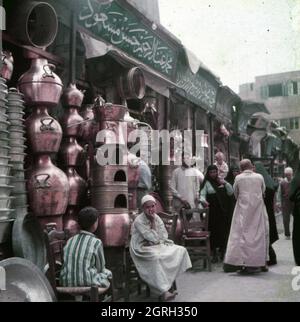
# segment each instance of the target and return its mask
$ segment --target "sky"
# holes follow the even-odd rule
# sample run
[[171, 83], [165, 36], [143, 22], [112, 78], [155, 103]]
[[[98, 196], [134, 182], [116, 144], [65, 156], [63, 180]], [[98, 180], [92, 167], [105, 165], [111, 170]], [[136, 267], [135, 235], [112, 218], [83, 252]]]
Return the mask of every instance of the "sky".
[[174, 0], [159, 0], [160, 18], [161, 24], [179, 38], [183, 44], [189, 49], [211, 70], [220, 78], [223, 84], [228, 86], [238, 94], [239, 84], [254, 82], [255, 76], [277, 73], [296, 70], [300, 70], [300, 0]]

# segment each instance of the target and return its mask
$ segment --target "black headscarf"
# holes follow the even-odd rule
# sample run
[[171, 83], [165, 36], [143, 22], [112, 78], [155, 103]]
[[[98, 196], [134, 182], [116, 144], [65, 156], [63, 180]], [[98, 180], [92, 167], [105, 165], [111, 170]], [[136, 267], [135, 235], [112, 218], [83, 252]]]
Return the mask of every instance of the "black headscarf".
[[217, 190], [217, 188], [219, 185], [218, 180], [217, 182], [217, 177], [216, 179], [212, 179], [209, 175], [209, 172], [213, 170], [214, 170], [218, 171], [218, 167], [215, 165], [212, 165], [208, 166], [204, 180], [201, 186], [201, 190], [205, 185], [206, 181], [209, 181], [215, 190]]
[[229, 171], [225, 179], [225, 181], [226, 181], [232, 185], [234, 184], [235, 176], [234, 178], [233, 172], [238, 171], [240, 171], [240, 169], [238, 165], [234, 165], [232, 166], [231, 166]]

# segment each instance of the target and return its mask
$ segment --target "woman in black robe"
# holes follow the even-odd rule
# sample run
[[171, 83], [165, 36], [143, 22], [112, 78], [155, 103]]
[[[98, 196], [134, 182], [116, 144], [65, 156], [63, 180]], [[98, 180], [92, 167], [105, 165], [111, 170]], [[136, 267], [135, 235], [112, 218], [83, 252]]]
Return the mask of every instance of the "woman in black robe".
[[267, 171], [264, 166], [261, 162], [256, 162], [254, 163], [256, 170], [256, 172], [262, 175], [265, 183], [266, 189], [264, 196], [264, 201], [266, 208], [268, 216], [269, 222], [269, 258], [268, 265], [273, 265], [277, 264], [277, 257], [272, 245], [274, 243], [279, 239], [276, 223], [276, 220], [274, 210], [274, 199], [275, 195], [278, 185], [272, 178]]
[[208, 167], [205, 178], [201, 187], [200, 200], [203, 206], [209, 206], [209, 230], [211, 234], [211, 238], [210, 240], [214, 263], [218, 260], [217, 253], [217, 249], [219, 249], [219, 256], [222, 261], [226, 250], [227, 242], [230, 230], [230, 220], [232, 216], [231, 212], [232, 210], [232, 200], [233, 190], [231, 185], [218, 177], [218, 169], [214, 164]]
[[300, 164], [295, 175], [291, 183], [291, 188], [289, 196], [290, 200], [294, 202], [293, 217], [293, 231], [292, 236], [293, 250], [295, 262], [297, 266], [300, 266]]

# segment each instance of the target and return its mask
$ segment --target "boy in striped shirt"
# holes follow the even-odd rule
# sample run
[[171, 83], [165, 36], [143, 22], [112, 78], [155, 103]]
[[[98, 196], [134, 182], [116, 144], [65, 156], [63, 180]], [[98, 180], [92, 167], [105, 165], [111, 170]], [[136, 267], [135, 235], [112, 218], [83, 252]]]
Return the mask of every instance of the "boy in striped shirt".
[[64, 261], [60, 276], [60, 282], [61, 286], [75, 287], [96, 285], [100, 287], [108, 287], [110, 284], [108, 279], [112, 276], [112, 272], [105, 268], [105, 261], [102, 243], [93, 233], [95, 232], [98, 226], [98, 213], [96, 209], [92, 207], [85, 207], [78, 213], [78, 223], [81, 229], [79, 233], [68, 240], [66, 245], [64, 248], [64, 256], [63, 254]]

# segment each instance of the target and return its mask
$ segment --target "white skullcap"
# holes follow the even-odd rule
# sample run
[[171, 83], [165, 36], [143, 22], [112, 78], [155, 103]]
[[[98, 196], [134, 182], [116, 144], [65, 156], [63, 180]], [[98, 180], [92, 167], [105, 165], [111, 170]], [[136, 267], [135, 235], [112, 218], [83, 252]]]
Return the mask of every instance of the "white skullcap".
[[151, 201], [153, 201], [156, 205], [156, 201], [154, 197], [148, 194], [149, 195], [145, 195], [141, 200], [141, 205], [143, 206], [146, 202]]

